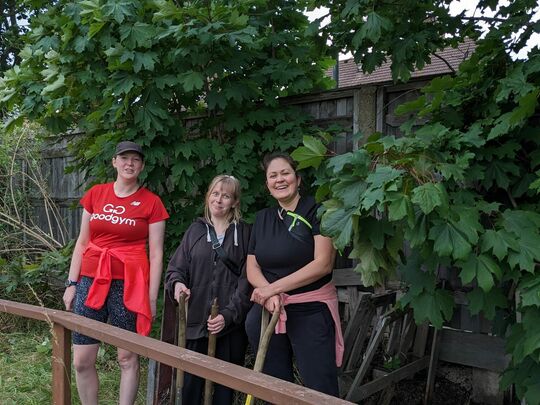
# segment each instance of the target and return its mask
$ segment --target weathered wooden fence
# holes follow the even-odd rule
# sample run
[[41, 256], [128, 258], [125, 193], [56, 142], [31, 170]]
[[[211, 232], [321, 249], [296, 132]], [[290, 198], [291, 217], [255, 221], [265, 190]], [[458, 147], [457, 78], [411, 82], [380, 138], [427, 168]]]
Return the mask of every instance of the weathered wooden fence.
[[[471, 373], [472, 393], [479, 403], [502, 404], [506, 393], [499, 392], [497, 381], [500, 374], [509, 364], [509, 357], [505, 352], [505, 339], [492, 334], [492, 324], [481, 315], [471, 316], [468, 309], [468, 303], [454, 274], [444, 275], [451, 280], [446, 282], [446, 286], [453, 291], [455, 305], [454, 318], [438, 332], [427, 324], [415, 325], [410, 314], [398, 314], [386, 313], [399, 294], [399, 285], [393, 282], [392, 288], [378, 294], [369, 294], [362, 285], [360, 275], [349, 269], [334, 269], [333, 281], [338, 289], [338, 297], [342, 310], [342, 323], [344, 328], [345, 350], [344, 363], [341, 372], [341, 392], [343, 397], [354, 402], [361, 401], [378, 391], [391, 391], [393, 384], [423, 369], [428, 369], [425, 403], [429, 402], [439, 361], [472, 367]], [[373, 360], [373, 356], [378, 347], [385, 355], [400, 358], [401, 366], [395, 370], [376, 375], [378, 365]], [[371, 376], [373, 372], [373, 380], [366, 383], [365, 378]]]
[[[66, 170], [72, 163], [72, 157], [68, 147], [68, 142], [78, 134], [73, 134], [52, 137], [47, 140], [46, 145], [42, 153], [42, 165], [41, 170], [50, 192], [52, 199], [57, 207], [66, 227], [69, 239], [74, 239], [78, 234], [82, 209], [79, 205], [79, 201], [85, 190], [87, 184], [84, 178], [84, 173], [73, 171], [66, 174]], [[31, 203], [34, 209], [34, 217], [37, 224], [41, 229], [47, 229], [48, 224], [43, 201], [39, 195], [30, 195]], [[58, 230], [53, 228], [53, 237], [58, 238]]]

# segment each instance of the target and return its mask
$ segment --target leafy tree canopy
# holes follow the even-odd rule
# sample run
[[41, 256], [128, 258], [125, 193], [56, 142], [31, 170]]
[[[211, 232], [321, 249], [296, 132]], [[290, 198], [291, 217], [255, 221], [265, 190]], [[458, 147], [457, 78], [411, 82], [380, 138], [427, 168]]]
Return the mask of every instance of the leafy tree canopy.
[[259, 168], [259, 155], [277, 148], [285, 150], [298, 145], [309, 124], [306, 116], [294, 108], [282, 106], [278, 98], [326, 88], [331, 84], [323, 70], [333, 62], [327, 58], [323, 40], [306, 31], [309, 21], [301, 11], [303, 2], [277, 1], [194, 1], [177, 3], [165, 0], [106, 1], [88, 0], [84, 1], [61, 1], [33, 19], [26, 45], [20, 54], [21, 63], [6, 73], [0, 85], [0, 99], [3, 104], [20, 112], [10, 126], [25, 118], [39, 121], [51, 131], [59, 133], [75, 128], [85, 133], [73, 148], [82, 167], [98, 181], [111, 175], [109, 162], [116, 142], [121, 139], [136, 139], [147, 149], [145, 181], [162, 196], [174, 215], [169, 230], [178, 237], [200, 209], [201, 199], [210, 178], [219, 173], [229, 173], [239, 177], [246, 191], [242, 200], [245, 209], [253, 206], [264, 185]]
[[39, 0], [30, 0], [24, 1], [8, 0], [0, 3], [0, 72], [3, 72], [14, 65], [20, 62], [18, 54], [24, 45], [23, 35], [28, 31], [27, 20], [33, 15], [37, 13], [50, 3]]

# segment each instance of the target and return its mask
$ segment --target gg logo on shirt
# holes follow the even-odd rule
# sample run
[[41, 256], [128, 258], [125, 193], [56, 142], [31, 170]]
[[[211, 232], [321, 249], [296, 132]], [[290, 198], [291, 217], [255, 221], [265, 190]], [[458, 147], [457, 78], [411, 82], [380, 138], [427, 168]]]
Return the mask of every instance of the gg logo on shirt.
[[107, 214], [99, 213], [93, 213], [90, 218], [90, 221], [95, 220], [107, 221], [113, 224], [125, 224], [129, 226], [136, 226], [136, 222], [134, 219], [126, 218], [118, 216], [125, 213], [126, 209], [123, 205], [115, 206], [109, 203], [103, 207], [103, 212]]
[[120, 215], [124, 213], [125, 211], [125, 207], [123, 206], [113, 206], [113, 204], [106, 204], [103, 208], [103, 212], [110, 213], [112, 213]]

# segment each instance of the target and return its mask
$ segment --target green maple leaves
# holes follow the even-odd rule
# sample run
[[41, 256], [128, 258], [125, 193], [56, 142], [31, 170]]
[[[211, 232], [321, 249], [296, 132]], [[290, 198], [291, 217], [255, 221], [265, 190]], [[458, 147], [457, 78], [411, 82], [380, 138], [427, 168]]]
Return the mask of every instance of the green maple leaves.
[[435, 208], [445, 204], [447, 198], [446, 193], [442, 184], [438, 183], [434, 184], [434, 183], [429, 182], [419, 186], [415, 188], [412, 194], [412, 202], [418, 205], [424, 214], [428, 214], [432, 212]]
[[[243, 188], [242, 207], [248, 219], [268, 201], [259, 165], [262, 154], [276, 150], [289, 150], [299, 144], [302, 138], [316, 131], [306, 115], [293, 106], [281, 105], [278, 98], [326, 88], [331, 84], [324, 73], [328, 65], [328, 50], [323, 46], [314, 46], [315, 37], [307, 32], [309, 21], [302, 12], [303, 4], [285, 1], [180, 2], [165, 0], [85, 0], [54, 2], [41, 14], [31, 18], [27, 45], [21, 55], [23, 62], [0, 79], [0, 102], [3, 108], [16, 109], [22, 116], [10, 122], [12, 126], [29, 118], [38, 120], [53, 132], [62, 132], [71, 126], [85, 133], [74, 148], [78, 167], [97, 181], [110, 179], [110, 154], [119, 139], [138, 140], [147, 150], [143, 180], [154, 191], [159, 192], [170, 212], [177, 212], [168, 223], [169, 244], [177, 243], [183, 231], [200, 212], [207, 181], [219, 173], [229, 173], [240, 179]], [[310, 153], [322, 150], [315, 142]]]
[[[437, 287], [435, 273], [442, 265], [457, 273], [465, 286], [471, 290], [468, 294], [471, 312], [491, 318], [509, 305], [503, 289], [509, 281], [518, 284], [523, 307], [540, 305], [537, 277], [523, 278], [526, 274], [534, 275], [540, 262], [540, 220], [538, 200], [534, 198], [540, 161], [537, 156], [540, 144], [532, 127], [527, 128], [527, 118], [537, 105], [531, 94], [536, 94], [537, 84], [525, 83], [531, 75], [515, 73], [508, 80], [500, 82], [498, 90], [491, 93], [508, 112], [498, 110], [493, 102], [482, 111], [481, 118], [462, 127], [463, 119], [470, 111], [447, 114], [447, 109], [462, 108], [459, 103], [467, 104], [470, 94], [468, 80], [475, 81], [466, 69], [465, 76], [435, 80], [425, 90], [426, 96], [399, 109], [409, 114], [419, 110], [422, 116], [431, 115], [431, 120], [421, 126], [413, 120], [401, 127], [406, 136], [399, 138], [374, 136], [359, 150], [325, 160], [327, 139], [306, 140], [295, 155], [301, 165], [317, 167], [319, 190], [317, 195], [323, 202], [322, 230], [333, 238], [335, 246], [341, 250], [352, 245], [350, 257], [358, 260], [357, 270], [366, 284], [380, 284], [398, 268], [410, 287], [400, 304], [413, 307], [417, 322], [427, 320], [439, 326], [451, 316], [453, 302], [446, 292]], [[512, 206], [519, 198], [524, 202], [520, 209]], [[537, 71], [530, 66], [522, 71]], [[411, 257], [408, 248], [413, 248], [415, 253]], [[508, 106], [513, 101], [517, 107]]]
[[[391, 63], [393, 80], [408, 80], [413, 69], [421, 69], [435, 50], [462, 42], [465, 37], [476, 38], [476, 48], [453, 74], [431, 80], [418, 99], [398, 107], [397, 111], [413, 117], [401, 127], [402, 138], [374, 136], [360, 150], [320, 162], [323, 153], [317, 152], [319, 197], [324, 205], [322, 229], [332, 237], [337, 247], [352, 246], [351, 257], [360, 261], [356, 268], [367, 283], [378, 283], [390, 276], [396, 268], [409, 287], [400, 304], [413, 308], [416, 321], [428, 320], [438, 327], [451, 317], [453, 298], [437, 284], [437, 271], [442, 268], [459, 276], [466, 290], [471, 314], [482, 313], [490, 319], [502, 315], [513, 324], [507, 346], [514, 363], [503, 378], [503, 385], [515, 384], [518, 395], [532, 404], [540, 404], [540, 276], [538, 272], [540, 264], [540, 141], [538, 135], [538, 120], [540, 85], [540, 52], [537, 47], [518, 60], [509, 56], [523, 48], [533, 31], [529, 16], [538, 9], [538, 2], [518, 0], [507, 6], [496, 0], [479, 2], [479, 10], [500, 7], [500, 25], [481, 38], [479, 23], [450, 15], [444, 1], [422, 3], [400, 0], [389, 5], [364, 1], [347, 0], [342, 2], [313, 2], [328, 7], [332, 19], [325, 29], [337, 48], [350, 50], [364, 71], [370, 72], [385, 62]], [[297, 157], [310, 166], [315, 160], [305, 154]], [[514, 323], [513, 310], [522, 313], [522, 323]], [[514, 287], [517, 298], [515, 308], [508, 302], [514, 299]]]
[[357, 48], [359, 47], [362, 42], [366, 40], [372, 43], [377, 43], [380, 39], [384, 31], [388, 31], [392, 28], [392, 24], [390, 20], [380, 15], [374, 11], [371, 11], [367, 16], [365, 23], [360, 26], [356, 33], [353, 37], [352, 41], [352, 45]]
[[[456, 77], [436, 79], [424, 89], [425, 95], [403, 107], [401, 111], [431, 118], [422, 125], [413, 119], [402, 126], [403, 138], [373, 136], [359, 150], [325, 160], [327, 152], [304, 145], [303, 152], [296, 156], [305, 166], [318, 166], [319, 197], [323, 202], [322, 230], [332, 237], [338, 250], [352, 245], [350, 257], [359, 260], [356, 268], [365, 284], [378, 284], [391, 277], [396, 269], [408, 288], [398, 305], [412, 308], [417, 322], [429, 321], [438, 328], [451, 318], [454, 304], [453, 296], [439, 285], [437, 275], [441, 268], [457, 273], [466, 291], [471, 315], [483, 314], [488, 319], [504, 317], [512, 323], [511, 303], [515, 286], [518, 299], [516, 309], [523, 314], [522, 323], [512, 325], [507, 347], [513, 358], [513, 366], [505, 375], [504, 384], [516, 383], [520, 396], [536, 404], [540, 403], [540, 386], [531, 375], [540, 376], [540, 277], [538, 273], [540, 262], [540, 206], [538, 199], [540, 164], [540, 144], [536, 122], [530, 122], [531, 114], [537, 114], [540, 83], [532, 73], [540, 71], [540, 57], [534, 55], [528, 63], [516, 62], [516, 69], [509, 69], [508, 76], [497, 83], [487, 73], [480, 90], [472, 90], [478, 85], [479, 71], [485, 69], [492, 74], [494, 67], [485, 62], [489, 51], [484, 49], [483, 57], [473, 58]], [[471, 93], [477, 100], [471, 105]]]
[[498, 263], [489, 256], [484, 254], [480, 255], [469, 255], [466, 261], [460, 263], [461, 269], [460, 276], [464, 284], [468, 284], [476, 278], [478, 284], [485, 292], [489, 292], [494, 286], [496, 281], [501, 279], [502, 275], [502, 271]]
[[298, 147], [293, 153], [292, 156], [294, 159], [300, 162], [298, 168], [300, 169], [312, 166], [318, 168], [320, 164], [323, 160], [325, 156], [326, 152], [326, 148], [324, 144], [319, 140], [311, 136], [305, 136], [303, 139], [303, 146]]
[[423, 264], [421, 255], [419, 250], [413, 250], [410, 254], [406, 263], [399, 265], [399, 273], [401, 277], [410, 287], [400, 301], [399, 305], [403, 307], [410, 306], [413, 308], [415, 319], [418, 324], [426, 321], [431, 322], [437, 327], [442, 327], [444, 321], [450, 319], [453, 311], [454, 304], [452, 295], [447, 291], [435, 287], [437, 282], [433, 268]]

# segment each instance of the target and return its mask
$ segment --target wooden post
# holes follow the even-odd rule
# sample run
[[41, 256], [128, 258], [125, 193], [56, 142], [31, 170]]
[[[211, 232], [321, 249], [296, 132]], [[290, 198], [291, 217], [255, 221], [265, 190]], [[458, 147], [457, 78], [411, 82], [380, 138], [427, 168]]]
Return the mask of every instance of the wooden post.
[[426, 383], [426, 387], [423, 404], [426, 405], [430, 404], [432, 401], [434, 387], [434, 383], [435, 379], [440, 347], [440, 336], [441, 334], [439, 330], [435, 328], [434, 333], [431, 351], [427, 382]]
[[71, 405], [71, 331], [57, 323], [53, 323], [52, 356], [52, 402], [56, 405]]
[[417, 326], [414, 340], [413, 351], [413, 355], [418, 358], [425, 356], [427, 342], [429, 331], [429, 326], [426, 322], [422, 324]]
[[409, 351], [414, 342], [414, 338], [416, 331], [416, 324], [412, 312], [408, 312], [404, 318], [404, 324], [403, 328], [402, 337], [399, 344], [399, 350], [398, 348], [399, 353], [405, 353], [403, 354], [409, 353]]
[[152, 405], [154, 401], [156, 387], [157, 373], [157, 363], [154, 359], [149, 359], [148, 364], [147, 384], [146, 399], [146, 405]]
[[[177, 333], [178, 325], [177, 302], [169, 294], [164, 286], [163, 296], [164, 294], [164, 299], [162, 312], [161, 333], [160, 340], [167, 343], [177, 345]], [[173, 391], [175, 384], [175, 377], [174, 368], [163, 363], [157, 362], [157, 380], [155, 385], [153, 402], [147, 405], [159, 405], [160, 401], [164, 401], [165, 397], [169, 399], [169, 403], [173, 403], [174, 399]]]
[[342, 368], [346, 371], [351, 371], [357, 367], [357, 364], [361, 358], [365, 340], [366, 340], [371, 323], [376, 310], [370, 299], [371, 293], [361, 293], [356, 306], [354, 313], [350, 319], [344, 334], [344, 343], [345, 349]]
[[357, 305], [360, 295], [356, 286], [348, 286], [347, 288], [347, 292], [349, 296], [349, 319], [352, 319], [354, 315], [357, 308]]
[[353, 97], [353, 133], [361, 133], [363, 137], [359, 142], [353, 144], [353, 150], [357, 150], [360, 146], [364, 144], [369, 136], [376, 131], [377, 122], [376, 121], [377, 97], [376, 90], [378, 89], [374, 86], [364, 86], [357, 90], [354, 90]]

